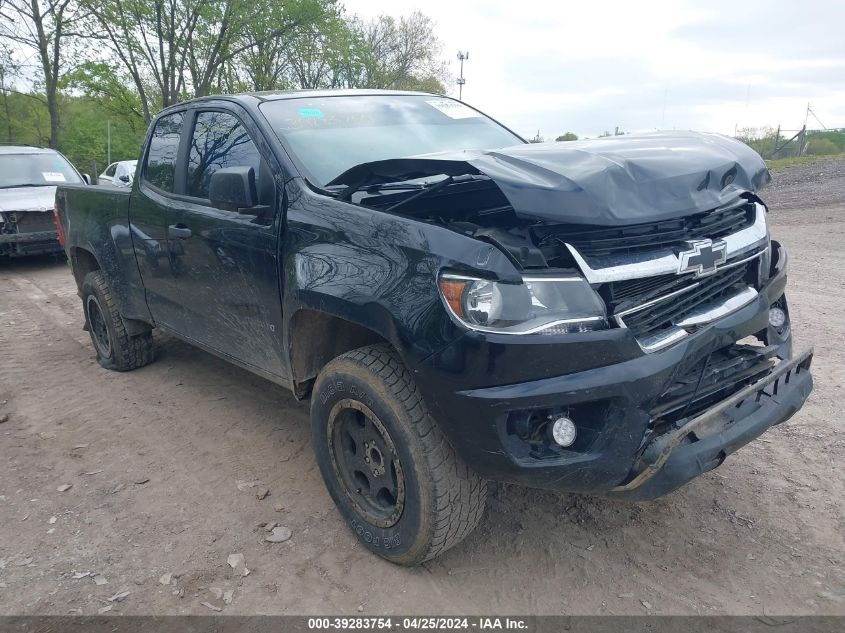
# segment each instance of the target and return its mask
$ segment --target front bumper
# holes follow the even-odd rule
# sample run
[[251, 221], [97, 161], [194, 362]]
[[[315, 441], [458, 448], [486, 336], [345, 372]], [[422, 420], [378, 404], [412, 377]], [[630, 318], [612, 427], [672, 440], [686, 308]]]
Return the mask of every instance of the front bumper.
[[39, 242], [50, 242], [55, 241], [58, 245], [58, 234], [56, 230], [51, 231], [43, 231], [27, 233], [18, 233], [0, 234], [0, 244], [23, 244]]
[[655, 447], [656, 458], [630, 481], [611, 490], [609, 495], [630, 500], [645, 500], [657, 498], [677, 488], [699, 475], [720, 465], [726, 457], [759, 436], [772, 426], [785, 422], [801, 408], [812, 390], [813, 382], [809, 371], [813, 354], [811, 349], [788, 361], [782, 362], [766, 377], [743, 389], [687, 422], [675, 431], [660, 438], [660, 445]]
[[52, 213], [45, 211], [21, 211], [17, 212], [4, 212], [0, 222], [0, 255], [17, 256], [57, 253], [63, 250], [58, 241], [58, 233], [54, 223]]
[[[617, 329], [554, 338], [520, 337], [520, 342], [506, 337], [471, 332], [414, 368], [417, 382], [431, 411], [462, 458], [481, 475], [489, 479], [560, 491], [643, 499], [658, 497], [721, 463], [726, 456], [799, 410], [813, 387], [809, 369], [811, 353], [792, 358], [790, 329], [776, 337], [768, 325], [769, 308], [777, 301], [785, 308], [786, 258], [785, 249], [774, 244], [772, 274], [753, 302], [706, 326], [675, 345], [651, 354], [644, 354], [628, 331]], [[775, 347], [780, 361], [770, 373], [744, 389], [674, 422], [675, 428], [657, 434], [654, 429], [652, 413], [656, 404], [675, 381], [720, 351], [749, 336], [762, 338]], [[555, 456], [539, 458], [516, 447], [506, 430], [516, 411], [568, 411], [585, 442]], [[658, 443], [673, 442], [664, 448]]]

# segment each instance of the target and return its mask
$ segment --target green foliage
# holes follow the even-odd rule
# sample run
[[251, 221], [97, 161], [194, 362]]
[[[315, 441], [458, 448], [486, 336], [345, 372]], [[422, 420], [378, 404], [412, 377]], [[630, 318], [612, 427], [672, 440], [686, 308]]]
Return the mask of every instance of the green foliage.
[[[761, 128], [744, 128], [739, 131], [736, 138], [742, 141], [767, 159], [778, 159], [796, 156], [799, 150], [799, 138], [793, 138], [794, 131], [787, 138], [782, 132], [778, 137], [778, 132], [769, 126]], [[806, 132], [803, 153], [809, 155], [828, 155], [845, 153], [845, 130], [812, 130]]]
[[572, 132], [568, 132], [563, 135], [556, 137], [555, 141], [559, 142], [570, 141], [574, 141], [578, 140], [578, 136]]
[[[445, 93], [446, 69], [432, 19], [417, 11], [400, 18], [381, 16], [367, 21], [346, 14], [339, 0], [0, 0], [0, 140], [45, 146], [53, 144], [87, 172], [98, 171], [106, 162], [106, 131], [110, 119], [112, 129], [112, 161], [137, 157], [147, 124], [158, 109], [199, 95], [290, 88], [393, 88]], [[31, 69], [21, 73], [16, 61], [27, 48], [31, 59], [38, 59], [44, 69], [33, 74]], [[42, 38], [33, 26], [40, 22], [49, 27]], [[44, 50], [54, 56], [41, 59], [29, 53]]]
[[[776, 129], [769, 127], [756, 128], [750, 127], [739, 129], [736, 138], [749, 146], [762, 156], [772, 156], [776, 146], [781, 146], [786, 139], [782, 137], [777, 137]], [[782, 155], [790, 155], [796, 151], [797, 146], [793, 143], [786, 146], [780, 153]]]
[[430, 18], [416, 11], [408, 16], [397, 19], [383, 15], [369, 22], [353, 21], [352, 26], [360, 56], [357, 62], [357, 75], [349, 78], [354, 87], [414, 90], [426, 89], [440, 93], [444, 93], [445, 65], [439, 60], [440, 44], [434, 32], [434, 24]]
[[834, 154], [845, 153], [845, 130], [827, 130], [823, 131], [813, 131], [807, 133], [806, 149], [806, 153], [810, 155], [830, 155]]
[[825, 138], [813, 138], [808, 141], [806, 150], [806, 154], [811, 155], [833, 155], [841, 152], [833, 141]]
[[98, 176], [107, 165], [108, 127], [111, 119], [111, 161], [138, 159], [146, 128], [143, 118], [136, 114], [133, 122], [131, 115], [115, 116], [113, 105], [91, 97], [72, 97], [63, 99], [62, 105], [64, 126], [62, 130], [60, 149], [80, 170]]
[[[136, 117], [133, 126], [123, 117], [116, 117], [110, 107], [91, 97], [64, 97], [60, 99], [59, 106], [62, 116], [62, 129], [58, 149], [68, 157], [79, 170], [94, 175], [99, 174], [107, 164], [108, 121], [111, 117], [112, 161], [134, 159], [138, 157], [146, 129], [142, 117]], [[48, 145], [50, 134], [50, 119], [46, 105], [39, 95], [13, 93], [7, 96], [10, 118], [0, 102], [0, 129], [6, 142], [40, 146]]]
[[112, 65], [102, 62], [83, 62], [64, 78], [63, 87], [72, 92], [80, 92], [111, 116], [123, 122], [135, 133], [144, 131], [146, 127], [141, 100], [137, 92], [132, 88], [128, 77], [124, 74], [120, 76]]
[[[776, 171], [796, 165], [802, 165], [816, 163], [831, 158], [831, 156], [819, 155], [813, 156], [803, 155], [805, 156], [790, 157], [771, 160], [767, 160], [766, 163], [770, 171]], [[836, 156], [842, 156], [841, 154]]]

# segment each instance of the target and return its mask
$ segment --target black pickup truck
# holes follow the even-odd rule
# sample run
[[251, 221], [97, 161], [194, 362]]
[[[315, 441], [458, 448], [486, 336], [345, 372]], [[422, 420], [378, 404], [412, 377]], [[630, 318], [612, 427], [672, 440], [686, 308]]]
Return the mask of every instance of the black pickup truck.
[[310, 397], [313, 444], [325, 483], [346, 522], [366, 547], [391, 561], [410, 565], [432, 558], [460, 541], [479, 524], [490, 480], [634, 500], [655, 499], [722, 463], [726, 456], [798, 411], [812, 390], [811, 351], [794, 355], [786, 296], [786, 250], [769, 236], [766, 207], [757, 193], [771, 178], [761, 157], [741, 143], [718, 135], [686, 133], [634, 135], [582, 142], [533, 145], [461, 101], [429, 94], [376, 91], [312, 91], [207, 97], [167, 108], [151, 124], [131, 191], [59, 185], [56, 213], [97, 357], [104, 367], [124, 371], [153, 361], [155, 327], [291, 389], [297, 398]]

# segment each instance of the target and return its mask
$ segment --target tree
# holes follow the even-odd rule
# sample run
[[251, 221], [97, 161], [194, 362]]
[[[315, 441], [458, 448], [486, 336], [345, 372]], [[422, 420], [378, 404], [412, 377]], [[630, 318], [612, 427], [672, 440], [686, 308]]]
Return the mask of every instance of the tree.
[[312, 24], [302, 29], [288, 41], [285, 53], [285, 61], [288, 71], [288, 84], [300, 88], [330, 88], [349, 87], [350, 68], [355, 68], [357, 61], [361, 56], [362, 44], [339, 10], [330, 15], [322, 22]]
[[[151, 102], [157, 97], [161, 107], [173, 105], [181, 99], [208, 95], [222, 89], [228, 72], [238, 65], [239, 57], [262, 47], [273, 49], [275, 39], [282, 41], [298, 28], [321, 16], [323, 5], [334, 4], [334, 0], [226, 0], [212, 1], [174, 0], [82, 0], [97, 18], [96, 35], [102, 37], [129, 74], [139, 94], [144, 118], [149, 122], [152, 110]], [[263, 85], [267, 79], [266, 74], [275, 79], [275, 69], [266, 67], [256, 76]]]
[[563, 135], [556, 137], [555, 141], [559, 142], [568, 141], [574, 141], [578, 140], [578, 136], [572, 132], [568, 132]]
[[267, 90], [297, 87], [319, 87], [331, 82], [325, 77], [336, 56], [337, 42], [343, 40], [345, 24], [342, 18], [343, 8], [334, 0], [289, 0], [282, 2], [278, 1], [268, 2], [267, 10], [256, 16], [237, 44], [238, 53], [233, 59], [233, 64], [241, 76], [241, 84], [250, 90]]
[[90, 61], [82, 64], [66, 76], [64, 84], [66, 88], [78, 90], [92, 101], [96, 102], [110, 117], [121, 119], [134, 131], [145, 128], [143, 105], [138, 93], [133, 89], [131, 81], [127, 76], [119, 74], [122, 70], [106, 62], [98, 62]]
[[85, 21], [87, 15], [74, 0], [5, 0], [0, 6], [0, 37], [36, 52], [39, 64], [39, 76], [44, 88], [44, 98], [50, 118], [50, 147], [58, 148], [60, 128], [59, 87], [70, 51], [68, 47], [71, 40], [80, 34], [74, 30]]
[[10, 97], [13, 91], [11, 82], [13, 77], [19, 72], [19, 65], [13, 58], [11, 49], [5, 45], [0, 45], [0, 98], [2, 101], [2, 111], [4, 116], [7, 142], [12, 143], [14, 138], [12, 123], [12, 114], [11, 110]]
[[432, 89], [436, 92], [445, 92], [446, 66], [439, 58], [441, 44], [434, 32], [434, 22], [428, 17], [416, 10], [408, 16], [397, 19], [390, 16], [382, 15], [369, 22], [362, 22], [356, 19], [352, 21], [352, 27], [360, 41], [361, 56], [356, 67], [348, 69], [353, 72], [347, 80], [349, 87], [399, 89]]
[[64, 119], [68, 124], [62, 135], [62, 142], [59, 149], [81, 170], [96, 175], [107, 165], [108, 130], [110, 126], [111, 146], [111, 161], [126, 160], [138, 158], [146, 127], [141, 116], [135, 116], [134, 121], [130, 115], [119, 116], [114, 106], [106, 98], [79, 97], [66, 97], [63, 103]]

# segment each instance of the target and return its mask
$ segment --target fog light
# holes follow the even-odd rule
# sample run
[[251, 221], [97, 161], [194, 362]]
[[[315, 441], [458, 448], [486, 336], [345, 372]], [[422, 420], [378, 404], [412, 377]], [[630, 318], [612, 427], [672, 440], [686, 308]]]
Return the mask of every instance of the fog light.
[[552, 435], [555, 442], [562, 447], [570, 447], [575, 441], [577, 432], [575, 424], [569, 418], [561, 417], [554, 421], [552, 428]]
[[786, 322], [786, 315], [785, 311], [778, 307], [771, 307], [769, 314], [769, 322], [771, 326], [778, 329], [784, 326]]

